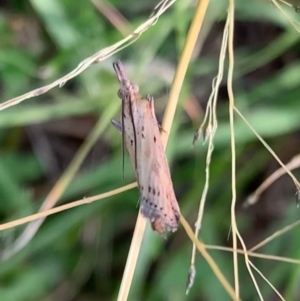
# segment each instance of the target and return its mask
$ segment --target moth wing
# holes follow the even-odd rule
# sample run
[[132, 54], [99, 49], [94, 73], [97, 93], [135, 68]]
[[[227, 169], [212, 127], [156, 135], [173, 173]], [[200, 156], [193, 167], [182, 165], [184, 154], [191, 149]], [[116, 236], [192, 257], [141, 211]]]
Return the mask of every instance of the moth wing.
[[147, 99], [142, 101], [143, 110], [140, 110], [141, 115], [138, 119], [137, 134], [137, 145], [138, 165], [137, 171], [141, 197], [141, 211], [144, 216], [149, 219], [154, 230], [162, 234], [167, 230], [175, 231], [178, 226], [180, 211], [174, 191], [169, 169], [161, 137], [157, 120], [155, 116], [152, 99]]

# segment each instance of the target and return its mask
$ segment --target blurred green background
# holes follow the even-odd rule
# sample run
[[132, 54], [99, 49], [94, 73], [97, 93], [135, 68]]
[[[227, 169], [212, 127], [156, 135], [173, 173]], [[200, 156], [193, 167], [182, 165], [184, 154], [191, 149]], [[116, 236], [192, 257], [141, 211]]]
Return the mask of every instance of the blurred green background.
[[[102, 63], [92, 66], [86, 71], [60, 88], [54, 88], [47, 93], [0, 112], [0, 224], [37, 212], [48, 193], [72, 161], [79, 148], [95, 127], [103, 131], [59, 201], [62, 204], [117, 188], [134, 180], [130, 162], [126, 156], [124, 182], [122, 178], [121, 163], [122, 155], [120, 134], [110, 125], [110, 119], [118, 116], [120, 101], [116, 95], [118, 86], [112, 67], [112, 61], [118, 59], [123, 61], [133, 81], [139, 85], [142, 94], [152, 94], [155, 98], [157, 117], [161, 121], [172, 79], [195, 9], [196, 1], [178, 1], [138, 41]], [[25, 228], [21, 226], [0, 232], [0, 301], [68, 300], [72, 301], [115, 300], [117, 295], [138, 211], [138, 190], [134, 189], [116, 196], [48, 217], [37, 233], [27, 246], [8, 259], [4, 256]], [[101, 49], [116, 42], [146, 19], [157, 3], [152, 1], [52, 0], [2, 0], [0, 6], [0, 88], [1, 102], [52, 82], [75, 68], [79, 62]], [[250, 1], [236, 0], [234, 91], [238, 107], [284, 162], [288, 162], [300, 150], [300, 35], [270, 1], [256, 0]], [[182, 91], [167, 150], [175, 189], [183, 215], [194, 224], [204, 183], [206, 147], [200, 142], [192, 149], [193, 134], [202, 121], [213, 78], [217, 74], [219, 50], [226, 13], [227, 1], [211, 0], [205, 21]], [[296, 211], [295, 190], [290, 178], [284, 176], [269, 188], [256, 205], [246, 210], [241, 205], [249, 194], [269, 175], [279, 167], [271, 156], [237, 116], [235, 125], [237, 149], [237, 216], [239, 228], [249, 248], [277, 230], [299, 219], [300, 209]], [[197, 273], [194, 286], [186, 297], [185, 288], [190, 259], [191, 244], [182, 228], [165, 240], [147, 228], [130, 295], [128, 300], [229, 300], [227, 294], [202, 258], [197, 256]], [[205, 243], [231, 246], [231, 239], [228, 234], [230, 228], [231, 168], [227, 89], [224, 81], [220, 91], [218, 106], [219, 125], [211, 167], [211, 181], [201, 235]], [[300, 300], [300, 271], [297, 265], [258, 259], [252, 260], [287, 300]], [[299, 229], [296, 228], [267, 245], [261, 252], [300, 259]], [[243, 300], [259, 300], [244, 264], [244, 259], [240, 256], [241, 296]], [[231, 253], [212, 251], [212, 255], [230, 282], [233, 278]], [[280, 300], [265, 282], [255, 273], [265, 300]], [[300, 16], [291, 7], [288, 12], [300, 22]], [[118, 21], [119, 31], [109, 20]], [[114, 12], [118, 10], [124, 19]]]

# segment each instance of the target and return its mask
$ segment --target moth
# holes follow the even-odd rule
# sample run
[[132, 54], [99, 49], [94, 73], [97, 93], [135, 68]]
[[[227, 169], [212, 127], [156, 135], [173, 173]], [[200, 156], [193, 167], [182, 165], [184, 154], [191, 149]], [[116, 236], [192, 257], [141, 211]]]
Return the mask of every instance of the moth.
[[139, 188], [140, 196], [140, 206], [142, 215], [150, 221], [152, 229], [160, 234], [164, 234], [167, 231], [177, 231], [180, 214], [180, 209], [175, 194], [169, 168], [165, 154], [163, 144], [160, 133], [160, 128], [155, 113], [153, 98], [149, 95], [144, 98], [140, 96], [138, 86], [130, 82], [120, 61], [113, 62], [113, 67], [117, 76], [120, 86], [118, 92], [118, 96], [122, 101], [122, 106], [120, 118], [120, 122], [112, 120], [113, 125], [122, 133], [123, 157], [124, 163], [124, 147], [126, 146], [132, 164], [134, 169]]

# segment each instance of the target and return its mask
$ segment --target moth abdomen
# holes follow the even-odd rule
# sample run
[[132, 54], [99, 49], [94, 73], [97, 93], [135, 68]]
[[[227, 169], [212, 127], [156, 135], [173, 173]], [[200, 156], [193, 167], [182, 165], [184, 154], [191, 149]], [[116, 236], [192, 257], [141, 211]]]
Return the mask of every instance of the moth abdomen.
[[173, 206], [166, 206], [167, 202], [166, 201], [169, 197], [165, 196], [165, 200], [157, 196], [157, 194], [153, 197], [153, 189], [151, 189], [149, 193], [141, 198], [141, 212], [143, 216], [151, 221], [152, 228], [162, 235], [166, 231], [176, 231], [178, 227], [179, 217], [180, 215], [178, 210]]

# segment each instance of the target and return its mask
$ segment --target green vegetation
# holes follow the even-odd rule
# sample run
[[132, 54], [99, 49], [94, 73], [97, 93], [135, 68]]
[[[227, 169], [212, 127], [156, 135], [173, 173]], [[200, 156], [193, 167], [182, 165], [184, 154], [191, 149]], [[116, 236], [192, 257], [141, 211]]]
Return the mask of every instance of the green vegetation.
[[[124, 182], [122, 178], [121, 137], [109, 121], [118, 116], [121, 103], [117, 96], [118, 84], [112, 66], [113, 60], [122, 59], [133, 82], [138, 84], [143, 95], [152, 94], [155, 100], [157, 118], [161, 121], [175, 70], [195, 11], [196, 2], [178, 0], [137, 41], [106, 60], [93, 65], [60, 88], [56, 87], [41, 95], [0, 111], [0, 224], [36, 213], [55, 184], [65, 185], [60, 198], [56, 190], [52, 196], [57, 196], [59, 205], [103, 193], [135, 181], [129, 157], [125, 156]], [[0, 301], [74, 300], [116, 300], [138, 212], [138, 192], [136, 188], [117, 195], [49, 216], [25, 247], [12, 255], [12, 248], [28, 224], [0, 231]], [[96, 52], [117, 42], [146, 20], [157, 3], [152, 1], [128, 1], [114, 0], [107, 3], [101, 0], [39, 0], [21, 1], [13, 0], [0, 3], [0, 89], [1, 103], [37, 88], [47, 85], [73, 70], [79, 63]], [[282, 13], [269, 1], [254, 1], [235, 0], [235, 65], [233, 85], [236, 105], [255, 129], [268, 143], [284, 163], [289, 162], [300, 151], [300, 66], [299, 55], [300, 35]], [[213, 79], [217, 75], [220, 46], [226, 17], [227, 1], [211, 0], [193, 59], [187, 72], [169, 139], [167, 150], [174, 185], [183, 216], [194, 226], [205, 181], [205, 165], [207, 146], [200, 141], [192, 148], [193, 135], [202, 122]], [[246, 244], [249, 249], [276, 231], [299, 220], [300, 212], [295, 203], [296, 188], [288, 176], [284, 176], [270, 186], [255, 205], [246, 209], [241, 206], [246, 199], [279, 165], [240, 118], [236, 114], [235, 123], [237, 177], [237, 224]], [[182, 227], [166, 240], [153, 233], [148, 224], [139, 256], [128, 300], [231, 300], [203, 258], [198, 254], [196, 264], [197, 274], [189, 295], [185, 296], [187, 276], [190, 263], [192, 244]], [[230, 227], [231, 185], [231, 157], [226, 78], [220, 88], [217, 111], [218, 119], [218, 130], [214, 140], [215, 148], [210, 166], [211, 176], [200, 238], [205, 244], [231, 247]], [[299, 264], [252, 257], [254, 264], [280, 292], [286, 300], [299, 300]], [[256, 252], [300, 259], [299, 228], [293, 228]], [[260, 300], [244, 263], [244, 258], [239, 256], [240, 290], [242, 300]], [[233, 284], [232, 252], [208, 250], [229, 282]], [[272, 289], [253, 271], [265, 300], [279, 300]], [[300, 22], [300, 16], [292, 8], [282, 5], [286, 12]], [[109, 22], [110, 17], [120, 22], [120, 31]], [[115, 14], [115, 8], [126, 20]], [[299, 1], [289, 1], [296, 7]], [[293, 173], [300, 179], [297, 169]], [[67, 176], [58, 180], [67, 171]]]

